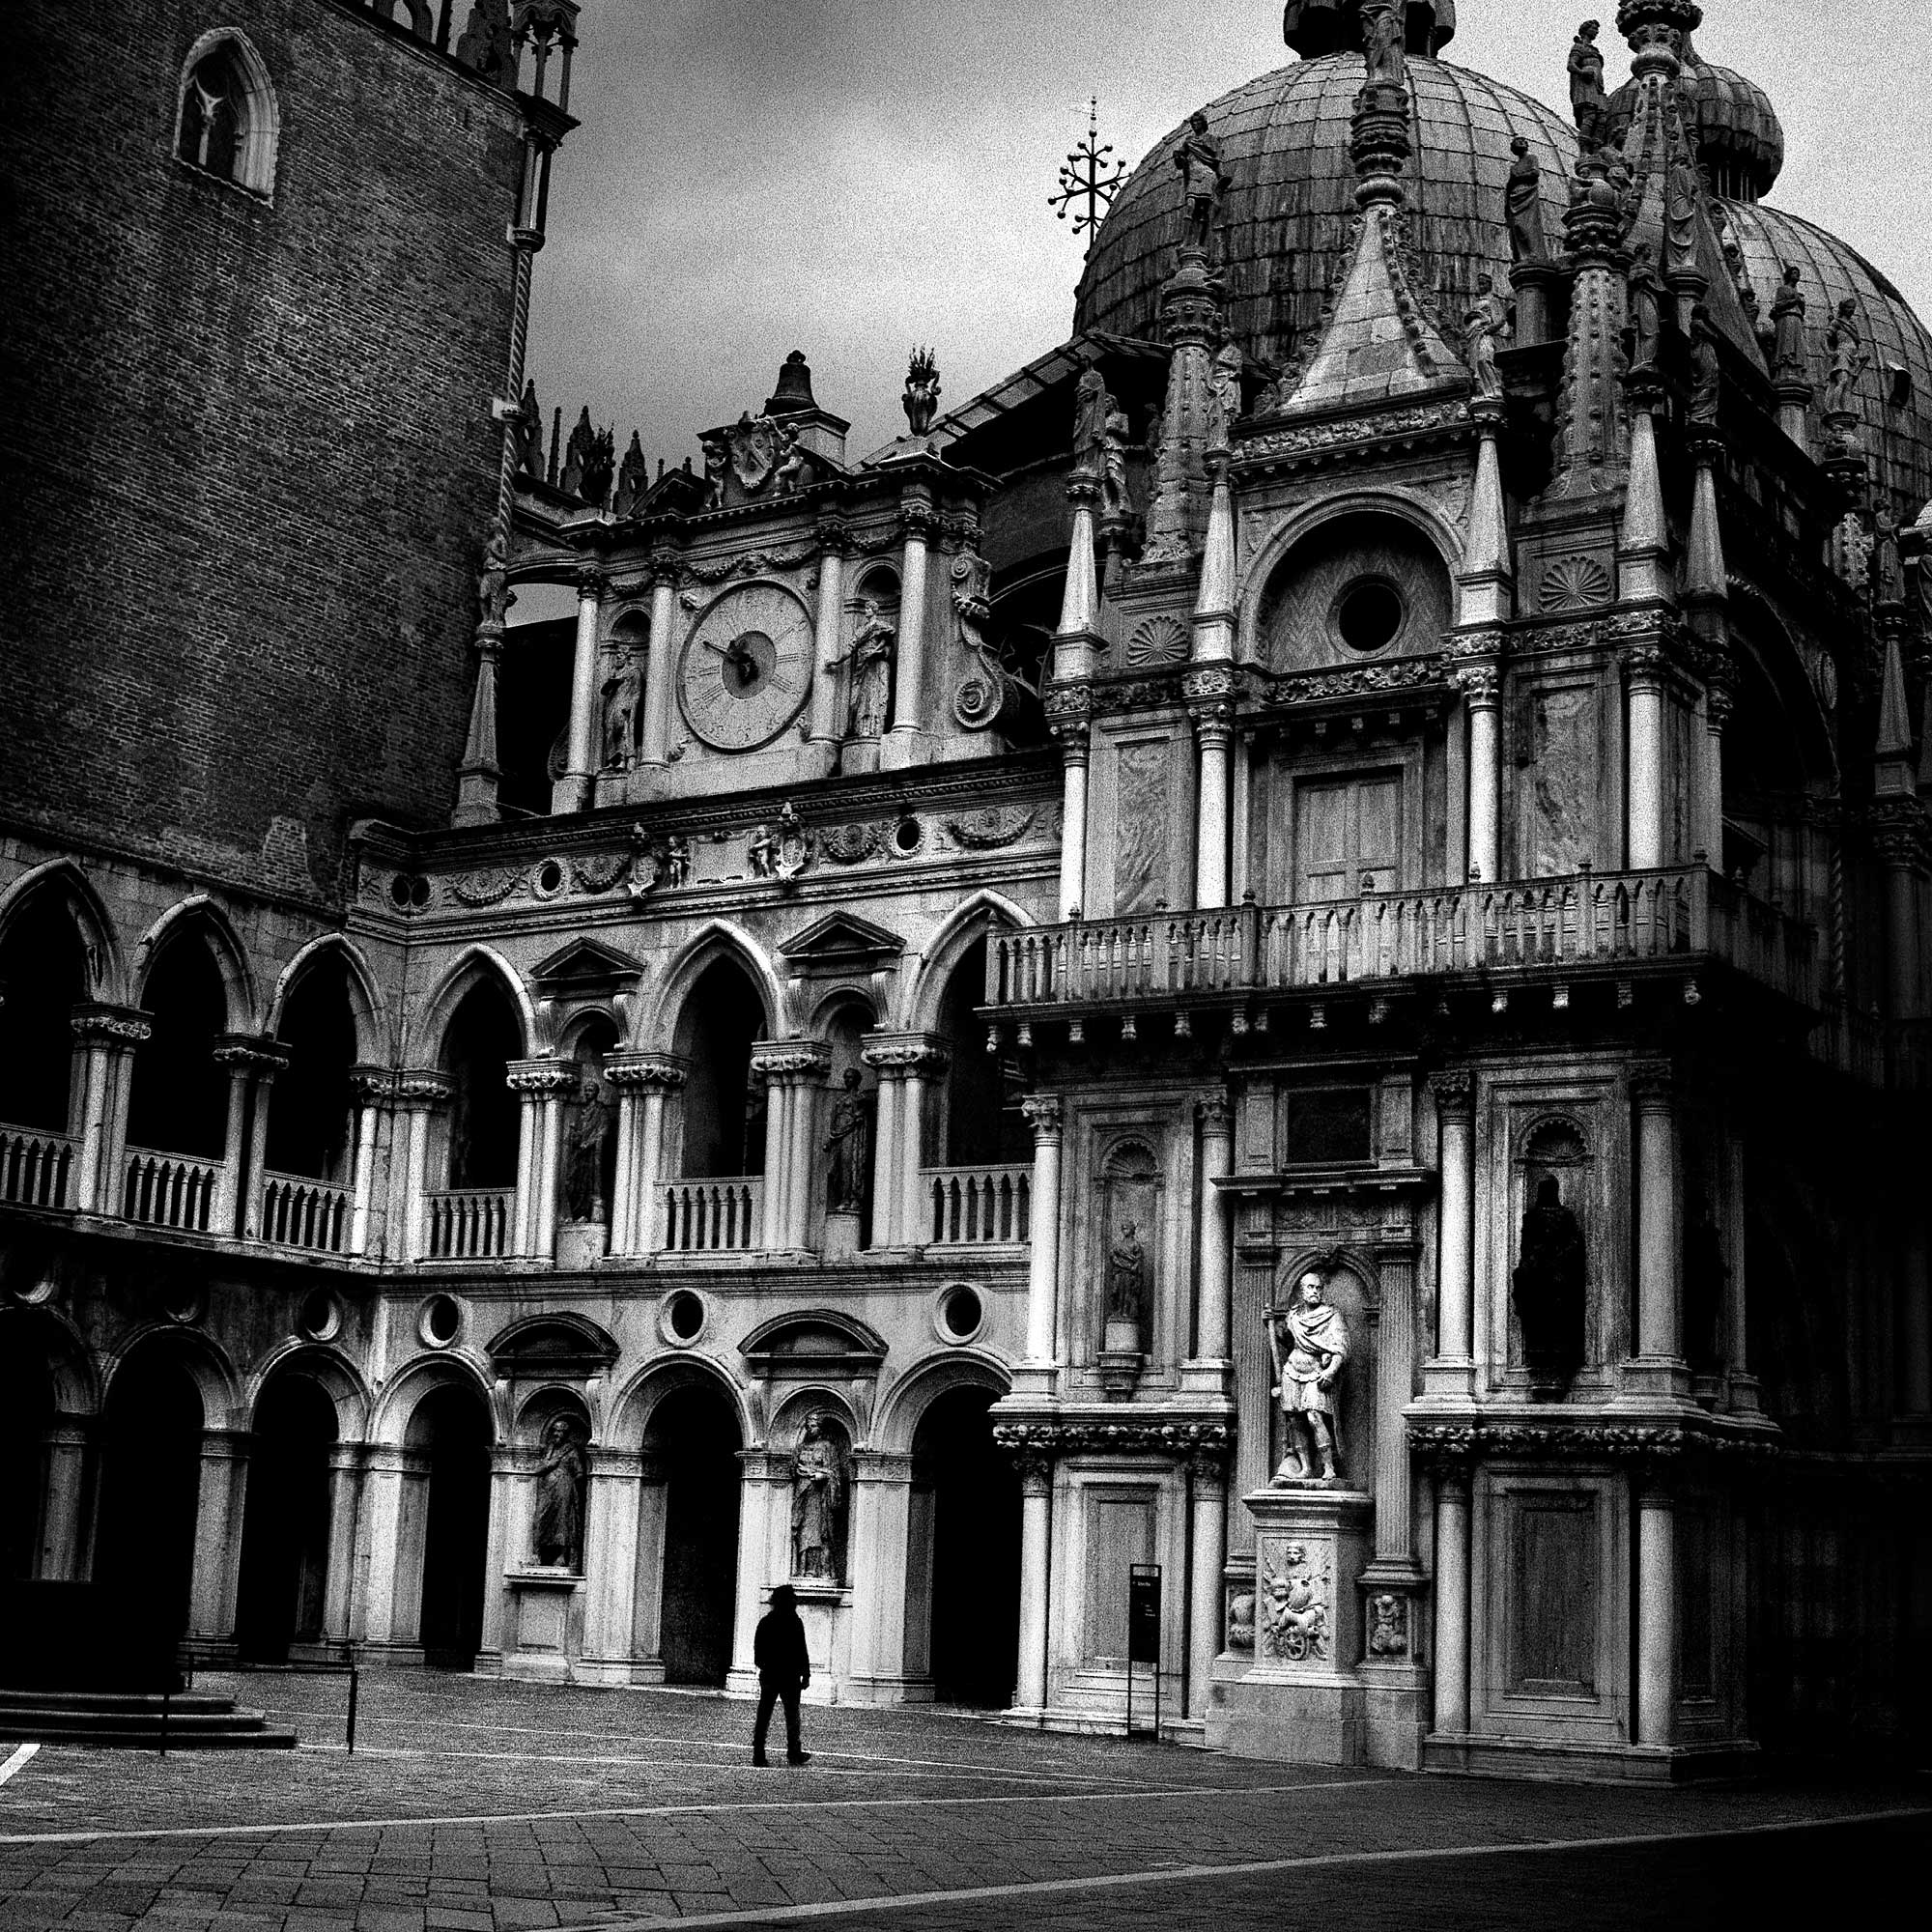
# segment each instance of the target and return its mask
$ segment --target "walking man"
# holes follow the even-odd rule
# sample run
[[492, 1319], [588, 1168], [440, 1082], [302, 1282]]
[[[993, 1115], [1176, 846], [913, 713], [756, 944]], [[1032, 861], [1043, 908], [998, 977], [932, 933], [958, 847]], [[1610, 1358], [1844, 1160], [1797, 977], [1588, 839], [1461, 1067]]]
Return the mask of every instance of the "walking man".
[[760, 1688], [753, 1742], [753, 1761], [755, 1766], [767, 1765], [766, 1739], [775, 1701], [782, 1701], [787, 1736], [787, 1763], [796, 1766], [805, 1764], [811, 1754], [801, 1749], [799, 1706], [801, 1690], [810, 1684], [810, 1666], [804, 1629], [795, 1607], [795, 1595], [789, 1585], [781, 1584], [772, 1591], [770, 1611], [759, 1621], [754, 1636], [754, 1662], [758, 1671]]

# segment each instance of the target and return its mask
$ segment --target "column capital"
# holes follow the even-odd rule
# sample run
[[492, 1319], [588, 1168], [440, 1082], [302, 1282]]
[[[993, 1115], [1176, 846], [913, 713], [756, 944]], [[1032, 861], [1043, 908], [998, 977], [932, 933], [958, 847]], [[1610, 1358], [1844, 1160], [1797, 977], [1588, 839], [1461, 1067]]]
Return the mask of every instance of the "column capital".
[[950, 1044], [942, 1037], [916, 1033], [868, 1035], [861, 1045], [861, 1062], [874, 1069], [882, 1079], [899, 1079], [915, 1074], [936, 1075], [944, 1071], [951, 1063]]
[[1198, 1451], [1188, 1457], [1186, 1465], [1197, 1491], [1205, 1490], [1216, 1493], [1224, 1493], [1227, 1486], [1228, 1474], [1225, 1451]]
[[909, 1486], [913, 1480], [914, 1459], [912, 1454], [867, 1449], [855, 1451], [852, 1458], [854, 1481], [886, 1486]]
[[513, 1091], [522, 1094], [560, 1094], [577, 1091], [581, 1078], [576, 1063], [538, 1058], [508, 1062], [506, 1069], [506, 1085]]
[[85, 1041], [98, 1041], [126, 1048], [146, 1042], [153, 1034], [153, 1016], [141, 1009], [96, 1002], [79, 1004], [72, 1009], [71, 1024], [75, 1037]]
[[929, 545], [939, 533], [939, 520], [930, 499], [923, 494], [909, 496], [901, 501], [899, 512], [900, 528], [907, 543]]
[[675, 587], [683, 566], [682, 552], [673, 546], [662, 545], [651, 551], [647, 564], [648, 580], [653, 590]]
[[447, 1102], [454, 1094], [454, 1080], [450, 1074], [439, 1068], [403, 1068], [394, 1075], [392, 1091], [398, 1106], [424, 1108]]
[[221, 1035], [216, 1037], [210, 1055], [215, 1063], [232, 1070], [251, 1071], [266, 1079], [270, 1079], [290, 1065], [291, 1051], [272, 1036]]
[[570, 581], [580, 599], [599, 603], [611, 588], [611, 577], [608, 569], [598, 566], [586, 566], [575, 572]]
[[1440, 1068], [1428, 1074], [1428, 1084], [1444, 1118], [1471, 1119], [1473, 1114], [1474, 1075], [1466, 1068]]
[[1232, 1132], [1234, 1114], [1233, 1104], [1223, 1096], [1211, 1095], [1197, 1101], [1195, 1109], [1196, 1116], [1207, 1135], [1224, 1135]]
[[1037, 1142], [1043, 1144], [1057, 1142], [1061, 1137], [1063, 1129], [1063, 1102], [1057, 1094], [1027, 1094], [1021, 1100], [1021, 1109], [1035, 1134]]
[[603, 1063], [605, 1074], [619, 1089], [675, 1091], [686, 1086], [691, 1065], [680, 1056], [650, 1052], [619, 1052], [607, 1056]]
[[1675, 1070], [1666, 1061], [1639, 1062], [1631, 1068], [1630, 1080], [1633, 1094], [1638, 1113], [1660, 1114], [1669, 1112], [1674, 1100], [1676, 1086]]
[[352, 1067], [349, 1078], [352, 1098], [359, 1105], [381, 1105], [393, 1098], [398, 1076], [394, 1069], [377, 1064], [359, 1064]]
[[1449, 671], [1448, 680], [1462, 695], [1465, 702], [1473, 708], [1492, 708], [1499, 702], [1501, 680], [1501, 666], [1494, 661], [1475, 660], [1458, 663]]
[[823, 1042], [804, 1038], [789, 1040], [765, 1040], [753, 1042], [751, 1079], [780, 1085], [790, 1084], [807, 1085], [824, 1080], [830, 1071], [832, 1061], [831, 1048]]

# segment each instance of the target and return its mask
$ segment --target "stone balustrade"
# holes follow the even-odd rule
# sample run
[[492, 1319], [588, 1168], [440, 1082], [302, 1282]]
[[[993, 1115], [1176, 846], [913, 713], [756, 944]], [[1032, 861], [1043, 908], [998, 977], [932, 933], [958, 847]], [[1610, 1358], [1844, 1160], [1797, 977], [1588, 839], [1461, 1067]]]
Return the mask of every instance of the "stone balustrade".
[[765, 1182], [761, 1177], [663, 1178], [657, 1189], [665, 1209], [663, 1251], [672, 1254], [748, 1252], [761, 1248]]
[[267, 1242], [317, 1252], [342, 1253], [346, 1245], [353, 1208], [353, 1189], [311, 1178], [283, 1175], [271, 1171], [264, 1173], [260, 1215], [260, 1237]]
[[1356, 896], [1271, 907], [1248, 903], [1228, 911], [1144, 915], [995, 933], [988, 946], [985, 1005], [992, 1008], [1076, 1007], [1308, 989], [1496, 969], [1566, 969], [1711, 957], [1808, 1007], [1819, 999], [1814, 933], [1702, 867], [1524, 882], [1360, 894]]
[[37, 1208], [65, 1208], [72, 1205], [71, 1192], [78, 1144], [71, 1137], [17, 1127], [0, 1126], [0, 1201]]
[[431, 1190], [425, 1198], [428, 1259], [435, 1260], [491, 1260], [507, 1255], [515, 1189], [507, 1188]]
[[1031, 1207], [1031, 1168], [1029, 1164], [924, 1168], [921, 1171], [929, 1208], [925, 1236], [932, 1246], [949, 1247], [1025, 1244], [1029, 1236]]
[[202, 1233], [211, 1232], [212, 1212], [225, 1175], [225, 1163], [129, 1147], [125, 1170], [123, 1211], [125, 1219], [175, 1230]]

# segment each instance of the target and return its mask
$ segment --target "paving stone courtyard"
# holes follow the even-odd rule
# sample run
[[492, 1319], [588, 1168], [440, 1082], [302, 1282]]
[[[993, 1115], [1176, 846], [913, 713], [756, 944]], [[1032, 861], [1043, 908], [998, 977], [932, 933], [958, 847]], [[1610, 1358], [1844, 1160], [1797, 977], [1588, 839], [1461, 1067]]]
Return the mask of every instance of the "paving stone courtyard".
[[203, 1677], [297, 1727], [298, 1751], [151, 1755], [43, 1746], [0, 1784], [0, 1932], [114, 1932], [133, 1924], [214, 1932], [523, 1932], [525, 1928], [794, 1925], [1072, 1932], [1128, 1927], [1520, 1927], [1777, 1926], [1917, 1897], [1903, 1922], [1918, 1922], [1932, 1844], [1932, 1777], [1642, 1792], [1613, 1787], [1491, 1782], [1258, 1764], [1139, 1741], [1038, 1735], [939, 1711], [808, 1710], [809, 1767], [752, 1767], [747, 1703], [677, 1692], [550, 1690], [434, 1674], [375, 1672], [365, 1676], [356, 1753], [342, 1748], [340, 1679]]

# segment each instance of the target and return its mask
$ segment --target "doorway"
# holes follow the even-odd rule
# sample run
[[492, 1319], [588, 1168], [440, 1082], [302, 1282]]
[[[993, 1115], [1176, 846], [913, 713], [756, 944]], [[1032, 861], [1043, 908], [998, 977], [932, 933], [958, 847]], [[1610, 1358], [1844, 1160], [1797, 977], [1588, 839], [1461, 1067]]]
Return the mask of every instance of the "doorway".
[[287, 1372], [270, 1382], [258, 1404], [244, 1514], [238, 1602], [237, 1644], [244, 1661], [285, 1662], [293, 1643], [315, 1644], [324, 1638], [331, 1518], [329, 1453], [337, 1438], [336, 1409], [330, 1396], [310, 1377]]
[[94, 1577], [140, 1617], [156, 1642], [171, 1646], [186, 1632], [190, 1616], [204, 1420], [203, 1403], [195, 1379], [183, 1364], [160, 1353], [137, 1354], [114, 1377], [102, 1415], [102, 1492]]
[[739, 1429], [727, 1400], [704, 1388], [684, 1388], [666, 1397], [652, 1415], [651, 1436], [663, 1446], [667, 1485], [660, 1646], [667, 1684], [724, 1686], [730, 1667], [735, 1605], [740, 1503]]
[[433, 1390], [417, 1405], [409, 1424], [408, 1446], [426, 1462], [419, 1638], [428, 1666], [454, 1670], [471, 1670], [481, 1645], [491, 1489], [491, 1426], [482, 1399], [469, 1388], [453, 1384]]
[[41, 1576], [42, 1530], [46, 1484], [46, 1435], [53, 1423], [55, 1404], [52, 1382], [38, 1336], [28, 1332], [32, 1317], [22, 1314], [0, 1320], [0, 1583], [31, 1579]]
[[1355, 897], [1360, 893], [1396, 891], [1401, 886], [1402, 818], [1402, 775], [1393, 771], [1296, 784], [1294, 795], [1296, 816], [1294, 903], [1310, 903]]

